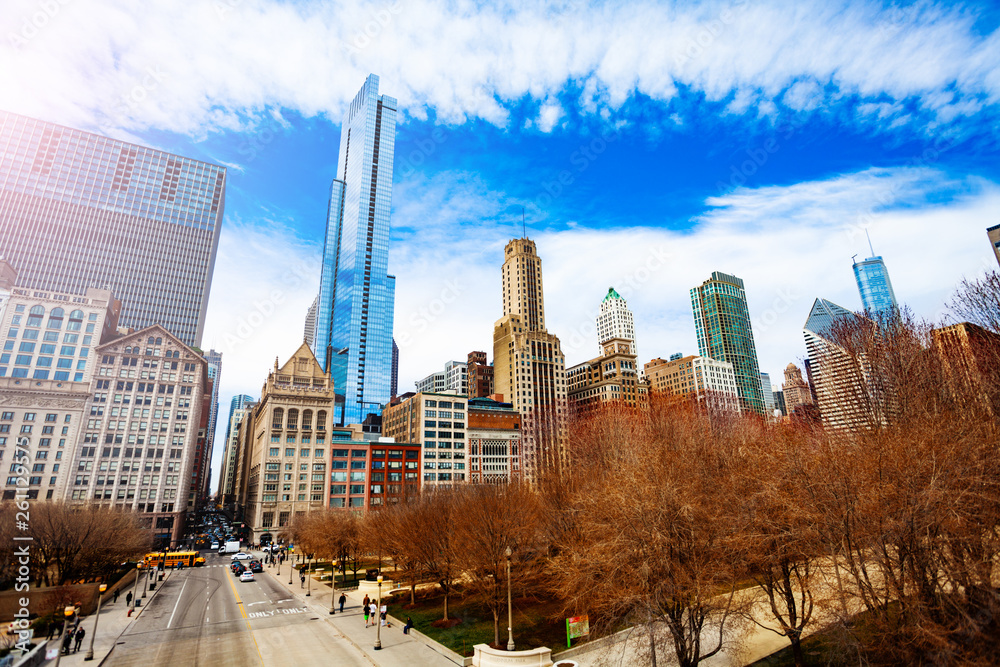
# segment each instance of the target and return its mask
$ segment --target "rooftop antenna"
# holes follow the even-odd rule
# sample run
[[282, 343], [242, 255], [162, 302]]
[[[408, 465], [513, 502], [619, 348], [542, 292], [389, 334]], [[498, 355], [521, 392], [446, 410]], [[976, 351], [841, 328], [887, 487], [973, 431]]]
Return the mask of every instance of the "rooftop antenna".
[[852, 263], [856, 264], [856, 260], [857, 254], [853, 255], [852, 256]]
[[866, 237], [868, 241], [871, 253], [872, 258], [873, 257], [875, 256], [869, 234], [867, 229], [865, 229]]
[[522, 207], [522, 237], [526, 239], [526, 232], [525, 213], [525, 209], [526, 208]]

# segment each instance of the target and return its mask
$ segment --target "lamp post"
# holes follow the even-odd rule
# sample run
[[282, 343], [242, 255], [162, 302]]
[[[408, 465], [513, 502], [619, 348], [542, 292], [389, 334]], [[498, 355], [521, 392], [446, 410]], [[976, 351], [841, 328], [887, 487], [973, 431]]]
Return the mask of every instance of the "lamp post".
[[[63, 631], [58, 642], [64, 643], [66, 635], [68, 631], [68, 623], [75, 613], [75, 607], [71, 606], [66, 606], [64, 609], [64, 622]], [[57, 652], [55, 667], [58, 667], [62, 653], [62, 649], [61, 646]]]
[[94, 657], [94, 641], [97, 631], [102, 598], [101, 594], [103, 594], [107, 589], [107, 585], [102, 583], [99, 587], [99, 594], [94, 626], [91, 636], [89, 647], [84, 659], [86, 661], [91, 661]]
[[506, 559], [508, 598], [508, 632], [509, 634], [507, 646], [507, 651], [515, 651], [515, 646], [512, 631], [512, 617], [511, 588], [510, 561], [512, 554], [512, 549], [508, 546], [505, 553]]
[[290, 564], [289, 581], [289, 586], [293, 585], [293, 580], [294, 566], [291, 558], [288, 558], [289, 564]]
[[307, 571], [307, 590], [306, 597], [311, 596], [311, 572], [312, 558], [313, 554], [310, 554], [308, 558]]
[[376, 621], [377, 625], [376, 640], [374, 647], [374, 650], [381, 650], [382, 648], [380, 638], [381, 616], [381, 588], [383, 580], [383, 576], [381, 574], [377, 576], [378, 592], [378, 598], [376, 609]]
[[332, 560], [331, 565], [331, 605], [329, 615], [335, 615], [335, 606], [336, 598], [335, 593], [336, 573], [337, 561]]
[[135, 583], [133, 593], [132, 604], [132, 608], [133, 612], [138, 603], [138, 590], [137, 590], [140, 577], [142, 576], [140, 571], [141, 563], [137, 563], [137, 570], [135, 579]]

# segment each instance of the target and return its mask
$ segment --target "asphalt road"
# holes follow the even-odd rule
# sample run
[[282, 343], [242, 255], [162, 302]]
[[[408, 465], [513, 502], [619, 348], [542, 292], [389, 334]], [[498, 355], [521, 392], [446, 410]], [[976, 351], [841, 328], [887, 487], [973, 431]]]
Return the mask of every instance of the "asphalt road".
[[172, 572], [165, 582], [158, 583], [162, 589], [118, 642], [106, 663], [112, 667], [131, 667], [139, 665], [226, 666], [343, 665], [347, 667], [371, 667], [367, 658], [322, 620], [303, 607], [266, 572], [256, 574], [255, 582], [240, 582], [229, 569], [230, 558], [206, 552], [207, 566]]

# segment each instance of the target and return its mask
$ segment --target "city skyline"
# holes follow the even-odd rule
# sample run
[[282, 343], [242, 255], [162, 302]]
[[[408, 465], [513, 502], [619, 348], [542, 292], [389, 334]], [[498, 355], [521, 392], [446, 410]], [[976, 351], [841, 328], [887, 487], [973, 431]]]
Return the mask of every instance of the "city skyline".
[[[898, 301], [935, 322], [959, 280], [997, 266], [982, 230], [998, 224], [1000, 165], [995, 159], [997, 29], [1000, 13], [990, 2], [886, 8], [864, 3], [802, 3], [793, 20], [778, 3], [677, 5], [671, 13], [652, 3], [636, 3], [626, 11], [595, 5], [574, 8], [514, 6], [505, 16], [487, 8], [466, 16], [433, 2], [389, 6], [316, 4], [292, 14], [279, 2], [262, 2], [257, 12], [232, 3], [180, 11], [153, 1], [142, 15], [128, 16], [129, 32], [149, 39], [127, 40], [111, 29], [124, 14], [112, 3], [60, 5], [57, 15], [27, 37], [20, 33], [38, 7], [18, 0], [0, 7], [0, 18], [16, 29], [0, 45], [0, 55], [20, 65], [0, 70], [0, 108], [227, 166], [227, 204], [203, 345], [226, 356], [220, 399], [256, 391], [272, 359], [300, 343], [305, 314], [317, 293], [330, 180], [342, 128], [337, 124], [370, 72], [399, 100], [388, 273], [398, 276], [394, 329], [399, 347], [399, 391], [468, 351], [489, 349], [493, 322], [502, 305], [494, 282], [506, 241], [525, 230], [546, 262], [547, 328], [560, 338], [568, 366], [592, 357], [596, 303], [612, 284], [633, 311], [643, 362], [697, 349], [687, 290], [715, 269], [743, 277], [761, 370], [774, 378], [806, 355], [800, 328], [817, 293], [849, 309], [862, 309], [849, 259], [867, 250], [866, 229], [889, 264]], [[298, 45], [314, 56], [310, 66], [251, 47], [259, 43]], [[427, 43], [427, 30], [477, 36], [468, 43]], [[819, 54], [809, 45], [841, 39]], [[551, 54], [547, 43], [577, 59]]]

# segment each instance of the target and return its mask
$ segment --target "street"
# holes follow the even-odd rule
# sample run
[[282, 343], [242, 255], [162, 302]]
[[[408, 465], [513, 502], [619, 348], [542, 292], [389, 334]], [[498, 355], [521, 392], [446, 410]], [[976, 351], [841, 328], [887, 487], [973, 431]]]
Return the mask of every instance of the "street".
[[255, 581], [241, 583], [229, 570], [230, 558], [206, 552], [207, 566], [176, 571], [160, 584], [163, 588], [131, 627], [122, 635], [107, 661], [110, 666], [157, 665], [264, 665], [268, 666], [334, 664], [358, 667], [371, 665], [366, 657], [340, 636], [314, 612], [310, 612], [266, 571], [255, 575]]

